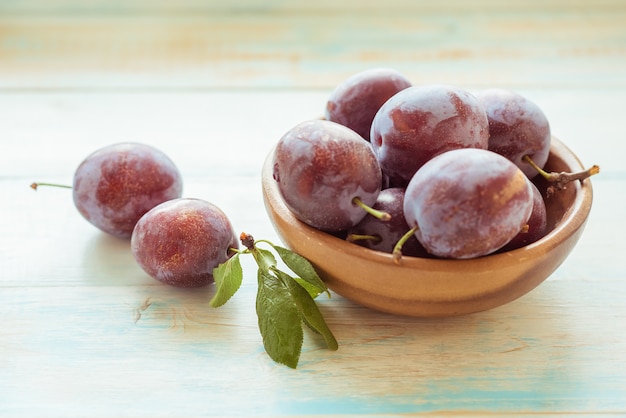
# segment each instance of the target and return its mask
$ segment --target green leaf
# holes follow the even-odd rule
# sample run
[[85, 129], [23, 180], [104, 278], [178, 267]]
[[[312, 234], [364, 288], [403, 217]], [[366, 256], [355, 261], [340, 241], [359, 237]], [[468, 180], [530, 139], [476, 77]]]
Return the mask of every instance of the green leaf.
[[264, 270], [265, 272], [269, 272], [269, 270], [276, 266], [276, 259], [270, 251], [255, 247], [252, 253], [260, 270]]
[[209, 306], [217, 308], [223, 305], [235, 294], [242, 284], [243, 276], [243, 272], [239, 257], [239, 252], [225, 262], [220, 264], [213, 270], [213, 274], [217, 291], [209, 303]]
[[304, 285], [302, 286], [314, 297], [325, 291], [330, 298], [330, 294], [325, 284], [321, 279], [310, 262], [304, 257], [286, 248], [272, 244], [271, 244], [280, 257], [289, 268], [304, 281], [305, 281], [317, 289], [317, 294], [313, 293], [309, 290], [310, 288]]
[[284, 281], [272, 275], [267, 271], [259, 268], [258, 275], [258, 288], [256, 306], [259, 328], [267, 354], [275, 361], [293, 368], [297, 368], [303, 342], [303, 330], [299, 310], [295, 303], [290, 291]]
[[313, 298], [310, 295], [301, 285], [284, 272], [278, 272], [279, 276], [286, 285], [301, 315], [303, 320], [308, 326], [322, 335], [329, 349], [334, 350], [338, 350], [338, 344], [332, 332], [326, 323], [324, 318]]
[[319, 335], [321, 335], [321, 333], [311, 324], [309, 322], [303, 315], [301, 318], [303, 322], [307, 327], [308, 328], [312, 331]]
[[302, 279], [299, 277], [292, 277], [292, 279], [296, 281], [299, 284], [308, 292], [311, 297], [315, 299], [321, 292], [319, 288]]

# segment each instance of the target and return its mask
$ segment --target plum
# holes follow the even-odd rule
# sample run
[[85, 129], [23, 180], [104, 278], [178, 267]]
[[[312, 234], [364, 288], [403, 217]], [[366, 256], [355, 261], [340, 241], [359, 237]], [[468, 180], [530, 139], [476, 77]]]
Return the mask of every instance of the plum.
[[476, 93], [476, 97], [480, 100], [485, 108], [489, 122], [489, 138], [488, 149], [498, 153], [512, 161], [531, 179], [538, 174], [537, 169], [528, 163], [524, 158], [531, 158], [537, 167], [543, 168], [549, 157], [551, 138], [551, 131], [547, 117], [539, 106], [525, 97], [515, 92], [504, 89], [491, 88]]
[[519, 168], [503, 156], [488, 150], [467, 148], [448, 151], [434, 158], [422, 166], [412, 179], [405, 193], [404, 212], [408, 225], [416, 230], [415, 235], [428, 252], [438, 257], [459, 259], [479, 257], [496, 251], [505, 245], [524, 228], [530, 217], [533, 206], [533, 191], [527, 178]]
[[103, 231], [121, 238], [129, 238], [137, 221], [149, 210], [161, 203], [182, 196], [182, 177], [177, 167], [163, 152], [151, 146], [139, 143], [119, 143], [104, 147], [91, 154], [80, 164], [75, 173], [72, 187], [74, 203], [81, 215], [88, 221]]
[[326, 119], [339, 123], [350, 128], [369, 141], [372, 121], [379, 108], [391, 97], [398, 92], [412, 85], [406, 76], [391, 68], [372, 68], [352, 75], [336, 86], [327, 102], [325, 114]]
[[454, 86], [434, 84], [407, 88], [397, 93], [384, 103], [374, 117], [371, 128], [371, 143], [385, 177], [389, 179], [389, 187], [405, 187], [419, 168], [433, 157], [449, 150], [463, 148], [475, 148], [488, 149], [489, 130], [488, 119], [484, 108], [477, 98], [468, 92]]
[[346, 230], [358, 223], [367, 213], [363, 206], [370, 207], [375, 203], [382, 186], [382, 172], [369, 143], [365, 141], [354, 131], [340, 124], [325, 120], [311, 120], [297, 124], [280, 138], [274, 152], [273, 161], [273, 176], [285, 203], [299, 220], [318, 229], [330, 232]]
[[131, 237], [131, 251], [139, 266], [150, 276], [164, 283], [178, 287], [201, 287], [213, 282], [213, 269], [233, 255], [232, 249], [237, 249], [239, 245], [237, 237], [229, 220], [224, 212], [215, 205], [202, 199], [178, 198], [160, 204], [149, 211], [138, 221]]
[[545, 202], [543, 197], [536, 185], [529, 180], [529, 182], [533, 191], [533, 205], [531, 214], [525, 227], [503, 247], [498, 251], [502, 252], [517, 249], [530, 244], [542, 238], [547, 232], [547, 211]]

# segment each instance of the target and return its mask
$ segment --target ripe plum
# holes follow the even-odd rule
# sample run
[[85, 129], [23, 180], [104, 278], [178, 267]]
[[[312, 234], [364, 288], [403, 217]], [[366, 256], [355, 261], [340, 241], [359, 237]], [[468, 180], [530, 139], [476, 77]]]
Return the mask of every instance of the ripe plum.
[[369, 143], [365, 141], [354, 131], [342, 125], [326, 120], [313, 120], [300, 123], [288, 131], [277, 143], [273, 159], [273, 175], [285, 203], [298, 219], [318, 229], [328, 231], [339, 231], [348, 229], [360, 221], [368, 213], [357, 204], [357, 200], [370, 207], [374, 204], [381, 188], [382, 180], [381, 170]]
[[[407, 223], [404, 216], [403, 207], [405, 189], [401, 188], [389, 188], [381, 191], [373, 208], [388, 213], [391, 217], [389, 221], [384, 221], [372, 216], [366, 216], [356, 225], [348, 231], [346, 240], [370, 249], [391, 253], [397, 243], [410, 228]], [[416, 256], [425, 257], [429, 256], [413, 234], [404, 244], [402, 248], [403, 255], [410, 256]]]
[[407, 188], [404, 203], [405, 218], [411, 228], [416, 228], [415, 234], [427, 251], [436, 256], [447, 258], [472, 258], [492, 253], [505, 245], [522, 230], [530, 217], [533, 205], [533, 192], [528, 180], [521, 170], [509, 160], [498, 154], [484, 149], [459, 149], [443, 153], [426, 163], [414, 176]]
[[532, 212], [528, 220], [526, 225], [512, 240], [499, 250], [502, 252], [517, 249], [532, 243], [543, 237], [547, 232], [547, 211], [544, 199], [541, 193], [534, 183], [528, 180], [533, 191], [533, 203]]
[[370, 140], [370, 131], [373, 118], [380, 107], [392, 96], [402, 90], [411, 86], [411, 82], [402, 74], [391, 68], [373, 68], [355, 74], [338, 84], [327, 101], [325, 115], [326, 119], [339, 123], [352, 129], [368, 141]]
[[431, 85], [409, 87], [396, 94], [383, 104], [375, 116], [371, 128], [371, 142], [384, 174], [389, 180], [391, 186], [405, 187], [415, 173], [422, 165], [435, 156], [449, 150], [461, 148], [476, 148], [487, 149], [489, 132], [487, 115], [481, 103], [469, 92], [453, 86], [435, 84]]
[[512, 161], [531, 179], [539, 173], [534, 167], [524, 160], [525, 155], [531, 158], [538, 167], [543, 168], [549, 156], [551, 137], [550, 125], [546, 116], [539, 106], [525, 97], [515, 92], [503, 89], [492, 88], [476, 93], [476, 97], [480, 100], [485, 108], [489, 122], [489, 140], [488, 149], [500, 154]]
[[179, 198], [162, 203], [149, 211], [138, 221], [131, 238], [131, 250], [139, 266], [150, 276], [164, 283], [178, 287], [200, 287], [213, 282], [213, 269], [233, 255], [228, 253], [230, 248], [238, 248], [238, 239], [227, 216], [216, 206], [201, 199]]
[[155, 206], [168, 200], [180, 197], [182, 192], [182, 180], [180, 172], [171, 160], [161, 151], [151, 146], [137, 143], [120, 143], [101, 148], [90, 155], [80, 164], [75, 173], [73, 183], [73, 197], [75, 205], [83, 217], [98, 228], [112, 235], [123, 238], [129, 238], [138, 219]]

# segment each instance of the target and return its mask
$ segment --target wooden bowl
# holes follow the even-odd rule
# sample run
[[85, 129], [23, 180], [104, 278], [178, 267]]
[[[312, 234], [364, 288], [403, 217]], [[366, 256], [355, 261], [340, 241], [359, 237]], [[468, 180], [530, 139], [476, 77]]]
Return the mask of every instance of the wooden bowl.
[[[308, 259], [331, 290], [344, 297], [357, 303], [380, 311], [402, 315], [422, 317], [453, 316], [491, 309], [517, 299], [536, 287], [552, 274], [568, 256], [582, 234], [592, 203], [592, 188], [590, 180], [571, 182], [567, 188], [546, 199], [549, 233], [538, 241], [519, 249], [468, 260], [453, 260], [422, 258], [404, 256], [398, 265], [390, 254], [367, 249], [311, 227], [296, 219], [284, 203], [272, 175], [272, 151], [266, 159], [262, 173], [262, 186], [265, 205], [272, 223], [286, 246]], [[557, 139], [553, 138], [549, 159], [546, 166], [547, 171], [578, 171], [584, 168], [573, 152]], [[544, 193], [547, 186], [545, 182], [538, 182], [538, 186]]]

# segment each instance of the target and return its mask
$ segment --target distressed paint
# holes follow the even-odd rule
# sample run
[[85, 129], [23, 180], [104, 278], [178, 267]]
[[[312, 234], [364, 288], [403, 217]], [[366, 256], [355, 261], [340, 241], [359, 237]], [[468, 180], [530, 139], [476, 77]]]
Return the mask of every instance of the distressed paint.
[[[70, 0], [25, 0], [0, 3], [0, 196], [0, 417], [26, 416], [39, 417], [279, 416], [516, 415], [626, 415], [626, 269], [623, 244], [626, 143], [621, 139], [626, 38], [623, 1], [603, 1], [572, 5], [564, 0], [505, 3], [496, 1], [438, 3], [391, 0], [390, 8], [381, 12], [377, 3], [319, 1], [315, 2], [96, 1], [79, 4]], [[253, 261], [244, 259], [244, 285], [231, 301], [218, 310], [207, 307], [214, 288], [195, 291], [168, 288], [147, 277], [133, 261], [127, 242], [102, 235], [79, 216], [67, 190], [40, 189], [36, 194], [27, 186], [35, 180], [69, 183], [77, 164], [91, 151], [118, 140], [144, 140], [163, 150], [179, 165], [185, 181], [184, 194], [213, 201], [229, 215], [236, 230], [279, 242], [263, 209], [259, 173], [265, 155], [288, 128], [305, 119], [319, 117], [335, 83], [355, 70], [381, 63], [405, 70], [417, 81], [457, 82], [474, 89], [493, 84], [519, 89], [544, 109], [556, 134], [588, 164], [599, 163], [603, 172], [594, 180], [594, 206], [584, 235], [566, 262], [546, 282], [519, 300], [491, 311], [458, 318], [422, 319], [397, 317], [362, 308], [338, 296], [319, 299], [321, 307], [341, 347], [332, 353], [307, 332], [299, 368], [295, 371], [272, 363], [263, 351], [254, 312], [255, 282]], [[324, 16], [324, 33], [317, 27]]]
[[104, 85], [146, 87], [251, 87], [262, 88], [317, 87], [328, 88], [334, 86], [338, 76], [346, 77], [367, 67], [393, 65], [416, 82], [433, 82], [486, 84], [493, 83], [526, 86], [539, 82], [544, 86], [570, 86], [584, 78], [589, 85], [604, 86], [624, 85], [624, 79], [613, 70], [626, 62], [626, 39], [622, 24], [626, 18], [626, 3], [614, 0], [592, 8], [589, 4], [558, 1], [509, 3], [504, 7], [493, 1], [472, 2], [470, 6], [455, 1], [455, 8], [432, 1], [414, 3], [396, 0], [393, 5], [357, 7], [350, 3], [272, 2], [270, 6], [235, 4], [226, 7], [217, 2], [154, 2], [90, 2], [86, 5], [69, 1], [38, 2], [31, 0], [0, 5], [0, 88], [100, 86]]

